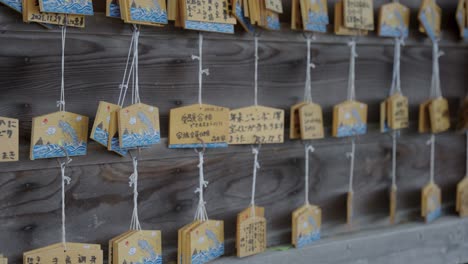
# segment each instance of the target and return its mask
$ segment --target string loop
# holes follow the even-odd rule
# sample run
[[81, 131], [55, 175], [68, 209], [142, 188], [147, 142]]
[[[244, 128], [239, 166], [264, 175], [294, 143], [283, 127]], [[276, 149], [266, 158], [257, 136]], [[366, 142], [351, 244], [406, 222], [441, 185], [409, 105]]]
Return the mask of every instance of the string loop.
[[441, 51], [439, 49], [438, 41], [434, 41], [433, 43], [432, 58], [433, 62], [432, 69], [431, 93], [430, 95], [433, 99], [434, 98], [442, 97], [442, 95], [440, 79], [439, 58], [445, 54]]
[[66, 160], [63, 162], [58, 161], [61, 169], [61, 207], [62, 227], [61, 225], [62, 231], [62, 244], [65, 251], [67, 250], [66, 239], [66, 221], [65, 206], [66, 208], [65, 199], [65, 187], [71, 183], [71, 179], [70, 177], [65, 175], [66, 170], [67, 166], [71, 163], [72, 159], [69, 157], [68, 153], [64, 147], [62, 147], [62, 151], [64, 152], [66, 156]]
[[251, 215], [254, 216], [255, 216], [255, 197], [256, 189], [257, 171], [261, 168], [258, 158], [260, 147], [261, 146], [256, 147], [252, 146], [252, 153], [254, 156], [253, 175], [251, 191], [251, 200], [250, 205], [252, 209]]
[[209, 185], [208, 181], [205, 181], [204, 176], [204, 151], [200, 151], [199, 153], [198, 151], [199, 161], [198, 167], [199, 169], [199, 185], [197, 189], [196, 187], [195, 193], [199, 193], [199, 200], [196, 212], [194, 219], [200, 221], [207, 221], [208, 217], [206, 209], [206, 203], [204, 199], [204, 189]]
[[305, 204], [310, 204], [309, 197], [309, 154], [314, 152], [315, 150], [312, 145], [305, 145], [304, 150], [305, 148], [305, 176], [304, 174], [305, 182]]
[[259, 59], [258, 50], [258, 42], [259, 36], [256, 34], [255, 33], [254, 40], [254, 105], [257, 106], [258, 104], [258, 63]]
[[139, 196], [138, 189], [138, 159], [135, 155], [135, 157], [132, 157], [133, 171], [129, 178], [129, 187], [133, 187], [133, 210], [130, 227], [130, 230], [142, 230], [141, 225], [139, 220], [138, 207], [138, 194]]
[[352, 138], [352, 145], [351, 152], [347, 152], [346, 155], [347, 158], [350, 159], [350, 163], [349, 180], [349, 192], [352, 193], [353, 191], [353, 181], [354, 175], [355, 157], [355, 138]]
[[430, 138], [426, 143], [428, 146], [429, 144], [431, 149], [430, 154], [430, 182], [433, 183], [434, 183], [435, 165], [435, 136], [433, 133]]
[[315, 70], [315, 64], [311, 62], [311, 45], [312, 37], [308, 36], [306, 37], [307, 47], [307, 53], [306, 72], [306, 78], [304, 96], [304, 101], [307, 102], [312, 102], [311, 83], [311, 68]]
[[405, 45], [404, 39], [403, 35], [401, 38], [395, 38], [394, 55], [393, 73], [392, 78], [392, 83], [390, 91], [390, 96], [396, 93], [402, 93], [401, 89], [401, 85], [400, 72], [401, 72], [400, 68], [401, 62], [400, 64], [401, 58], [401, 46]]
[[65, 51], [66, 35], [67, 29], [66, 22], [63, 27], [62, 25], [61, 32], [61, 91], [60, 98], [57, 102], [57, 106], [59, 109], [59, 111], [65, 111], [65, 103], [66, 105], [65, 98], [65, 90], [64, 77], [65, 57]]
[[193, 55], [191, 56], [192, 60], [198, 60], [199, 64], [199, 83], [198, 98], [198, 102], [201, 106], [202, 102], [202, 89], [203, 75], [209, 75], [209, 69], [207, 68], [203, 69], [203, 35], [200, 31], [199, 33], [199, 55]]
[[350, 48], [350, 64], [349, 73], [348, 86], [348, 90], [347, 99], [351, 101], [355, 99], [355, 60], [358, 56], [357, 52], [356, 51], [356, 41], [357, 40], [353, 39], [347, 43]]

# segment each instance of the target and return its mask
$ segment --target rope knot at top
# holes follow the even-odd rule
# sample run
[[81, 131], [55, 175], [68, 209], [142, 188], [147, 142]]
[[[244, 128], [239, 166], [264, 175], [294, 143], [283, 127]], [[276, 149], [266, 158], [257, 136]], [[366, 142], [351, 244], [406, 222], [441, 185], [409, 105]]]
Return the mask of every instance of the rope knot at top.
[[351, 47], [351, 53], [352, 51], [351, 55], [356, 58], [358, 57], [358, 55], [356, 51], [356, 41], [354, 40], [352, 40], [348, 42], [348, 46]]

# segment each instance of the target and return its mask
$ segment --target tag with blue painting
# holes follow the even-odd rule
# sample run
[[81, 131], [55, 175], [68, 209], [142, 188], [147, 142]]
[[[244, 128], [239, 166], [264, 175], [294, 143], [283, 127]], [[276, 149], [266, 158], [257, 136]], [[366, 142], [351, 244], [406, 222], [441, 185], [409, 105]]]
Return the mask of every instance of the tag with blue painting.
[[129, 22], [135, 21], [136, 22], [154, 23], [161, 24], [167, 24], [168, 20], [166, 4], [166, 0], [121, 0], [126, 1], [125, 8], [127, 9], [126, 12], [128, 14]]
[[300, 2], [302, 19], [304, 27], [304, 30], [308, 31], [321, 32], [327, 32], [327, 26], [329, 23], [328, 9], [327, 4], [327, 0], [301, 0]]
[[0, 4], [1, 3], [7, 6], [20, 13], [22, 13], [22, 0], [0, 0]]
[[108, 17], [117, 18], [121, 18], [120, 4], [119, 1], [121, 0], [106, 0], [106, 16]]
[[441, 192], [440, 188], [436, 185], [432, 183], [430, 183], [424, 188], [423, 193], [423, 204], [422, 202], [423, 207], [422, 212], [426, 222], [429, 223], [434, 221], [440, 217], [442, 212], [441, 209]]
[[297, 213], [293, 213], [293, 245], [297, 248], [301, 248], [312, 244], [320, 239], [321, 235], [321, 209], [314, 205], [305, 205], [297, 210], [296, 209]]
[[70, 14], [83, 15], [94, 15], [92, 0], [39, 0], [40, 8], [41, 12], [60, 13]]
[[436, 4], [435, 0], [424, 0], [419, 13], [418, 18], [421, 24], [420, 31], [426, 33], [432, 41], [437, 41], [440, 36], [441, 30], [441, 22], [442, 12], [440, 7]]
[[334, 106], [333, 115], [333, 127], [332, 132], [333, 136], [338, 137], [346, 137], [353, 136], [362, 135], [366, 134], [367, 130], [367, 105], [356, 101], [346, 101]]
[[233, 0], [233, 14], [244, 29], [248, 32], [253, 32], [255, 29], [253, 25], [251, 24], [250, 20], [246, 15], [244, 11], [244, 8], [248, 8], [243, 6], [244, 1], [242, 0]]
[[409, 34], [410, 10], [409, 8], [399, 3], [390, 3], [382, 6], [380, 10], [379, 20], [378, 35], [385, 37], [402, 37], [407, 38]]
[[188, 243], [189, 247], [187, 249], [190, 255], [190, 260], [186, 263], [197, 264], [201, 264], [209, 262], [220, 257], [224, 254], [224, 225], [223, 221], [209, 220], [204, 222], [190, 231]]
[[147, 147], [160, 142], [159, 111], [157, 107], [152, 106], [140, 103], [138, 103], [122, 109], [118, 113], [118, 122], [119, 144], [120, 148], [131, 149], [129, 148]]
[[128, 263], [139, 264], [162, 264], [162, 257], [161, 232], [158, 230], [140, 230], [134, 232], [127, 236], [114, 242], [113, 249], [114, 253], [113, 258], [116, 264]]

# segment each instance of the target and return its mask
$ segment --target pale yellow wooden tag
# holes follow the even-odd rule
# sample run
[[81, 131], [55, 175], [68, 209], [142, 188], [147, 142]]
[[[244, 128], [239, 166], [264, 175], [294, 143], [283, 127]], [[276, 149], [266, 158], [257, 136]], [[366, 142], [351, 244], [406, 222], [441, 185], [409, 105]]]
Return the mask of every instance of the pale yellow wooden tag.
[[131, 23], [148, 25], [157, 26], [161, 26], [168, 23], [166, 3], [166, 0], [156, 0], [152, 1], [146, 0], [120, 0], [120, 10], [124, 12], [124, 21], [127, 23]]
[[186, 239], [188, 230], [189, 231], [200, 224], [200, 221], [193, 221], [178, 230], [178, 250], [177, 263], [180, 264], [189, 262], [184, 261], [186, 257], [187, 246]]
[[61, 242], [60, 245], [56, 247], [54, 246], [59, 244], [54, 244], [53, 247], [47, 247], [24, 253], [23, 256], [23, 263], [26, 264], [48, 263], [55, 264], [85, 263], [94, 264], [103, 264], [103, 253], [100, 247], [96, 249], [96, 245], [86, 244], [71, 243], [67, 243], [66, 251]]
[[343, 4], [344, 22], [345, 27], [353, 29], [368, 30], [374, 30], [373, 0], [343, 0]]
[[186, 20], [193, 21], [206, 22], [213, 23], [232, 24], [236, 24], [236, 20], [227, 13], [227, 4], [226, 0], [213, 0], [204, 2], [200, 2], [188, 0], [182, 0], [185, 5], [185, 14]]
[[321, 220], [322, 222], [321, 210], [318, 206], [312, 205], [307, 205], [302, 209], [300, 208], [298, 209], [299, 213], [292, 219], [295, 223], [295, 230], [293, 230], [293, 245], [297, 248], [301, 248], [310, 244], [320, 239], [321, 233]]
[[281, 0], [264, 0], [266, 8], [277, 13], [283, 14], [283, 10], [282, 1]]
[[183, 263], [205, 263], [211, 261], [224, 255], [224, 222], [216, 220], [208, 220], [202, 222], [188, 233], [188, 246], [189, 258], [188, 262]]
[[[250, 206], [242, 211], [237, 215], [237, 219], [236, 238], [236, 244], [237, 254], [239, 254], [241, 250], [240, 247], [241, 247], [240, 243], [243, 235], [246, 235], [244, 234], [244, 230], [245, 229], [241, 228], [242, 223], [253, 217], [262, 218], [264, 219], [265, 214], [264, 213], [264, 207], [253, 206], [255, 207]], [[244, 242], [244, 252], [246, 248], [245, 249], [246, 244]]]
[[91, 133], [90, 138], [102, 145], [107, 147], [109, 139], [109, 128], [111, 121], [111, 113], [120, 109], [120, 106], [115, 104], [109, 103], [104, 101], [100, 101], [98, 107], [95, 117], [95, 119]]
[[291, 5], [291, 29], [295, 30], [299, 30], [303, 29], [302, 22], [301, 8], [300, 5], [299, 0], [292, 0]]
[[218, 106], [202, 104], [195, 104], [189, 106], [171, 109], [170, 113], [169, 144], [169, 148], [186, 148], [205, 147], [209, 148], [222, 147], [226, 147], [229, 139], [229, 110], [230, 109]]
[[237, 253], [237, 257], [245, 257], [261, 253], [265, 251], [266, 247], [266, 218], [258, 216], [254, 216], [240, 222], [237, 227], [239, 230], [239, 236], [236, 241]]
[[[67, 249], [74, 249], [78, 250], [85, 249], [95, 250], [99, 250], [101, 249], [101, 245], [97, 244], [93, 244], [77, 243], [67, 242], [66, 245], [67, 245]], [[24, 253], [24, 255], [38, 254], [38, 253], [59, 248], [63, 248], [63, 243], [56, 243], [51, 245], [44, 247], [32, 250], [29, 251]]]
[[420, 22], [420, 32], [425, 33], [435, 42], [440, 36], [441, 30], [441, 25], [442, 13], [441, 8], [437, 5], [435, 0], [423, 0], [418, 14], [418, 18]]
[[347, 223], [350, 224], [352, 223], [353, 217], [353, 196], [354, 196], [353, 192], [348, 192], [347, 197]]
[[380, 131], [383, 133], [388, 132], [389, 129], [387, 117], [387, 99], [380, 104]]
[[66, 21], [67, 26], [75, 27], [84, 28], [85, 24], [85, 17], [82, 15], [74, 15], [70, 14], [70, 15], [55, 13], [50, 13], [40, 12], [39, 2], [36, 0], [22, 0], [23, 6], [23, 22], [34, 22], [50, 24], [57, 25], [64, 25]]
[[468, 177], [465, 177], [457, 186], [456, 208], [456, 211], [459, 213], [460, 217], [464, 217], [468, 216]]
[[395, 224], [396, 220], [397, 200], [397, 188], [394, 186], [393, 185], [390, 191], [390, 222], [391, 224]]
[[333, 125], [332, 132], [333, 136], [338, 137], [342, 137], [362, 135], [367, 132], [367, 105], [356, 101], [346, 101], [334, 106], [333, 113]]
[[396, 93], [388, 98], [387, 103], [387, 116], [388, 124], [391, 129], [396, 130], [400, 129], [407, 128], [409, 124], [408, 98], [399, 93]]
[[428, 107], [430, 119], [431, 129], [432, 133], [438, 133], [443, 132], [449, 129], [450, 127], [450, 118], [448, 102], [445, 98], [438, 98], [433, 100], [432, 100]]
[[33, 118], [32, 125], [30, 160], [48, 158], [67, 157], [66, 153], [70, 156], [75, 156], [86, 155], [87, 147], [88, 121], [88, 117], [77, 114], [61, 111]]
[[327, 27], [326, 27], [329, 23], [328, 11], [328, 7], [327, 0], [313, 0], [315, 1], [307, 0], [300, 0], [300, 13], [297, 19], [300, 20], [300, 28], [307, 31], [312, 31], [325, 33], [327, 31]]
[[128, 236], [118, 242], [114, 242], [114, 264], [129, 263], [162, 263], [162, 255], [161, 236], [161, 232], [156, 230], [141, 230], [134, 232]]
[[168, 20], [173, 21], [177, 20], [176, 19], [178, 10], [177, 9], [177, 1], [179, 0], [168, 0], [167, 4], [168, 14]]
[[232, 0], [232, 13], [233, 15], [241, 25], [244, 29], [245, 31], [250, 32], [254, 30], [253, 26], [251, 24], [249, 19], [248, 18], [248, 6], [246, 5], [245, 4], [243, 0]]
[[400, 3], [389, 3], [381, 6], [379, 14], [379, 18], [378, 35], [385, 37], [408, 37], [409, 31], [410, 13], [410, 9]]
[[112, 151], [122, 156], [125, 156], [128, 152], [128, 150], [120, 147], [119, 139], [118, 124], [118, 114], [119, 110], [116, 110], [111, 112], [110, 117], [109, 130], [109, 135], [107, 145], [109, 151]]
[[113, 259], [114, 251], [114, 242], [126, 237], [132, 233], [136, 231], [133, 230], [129, 230], [109, 240], [108, 247], [108, 264], [113, 264], [114, 262], [114, 257]]
[[335, 9], [334, 28], [335, 34], [340, 35], [367, 35], [368, 31], [367, 30], [363, 30], [353, 29], [345, 27], [344, 22], [343, 4], [343, 0], [339, 0], [335, 5]]
[[0, 162], [18, 161], [19, 157], [19, 120], [11, 118], [4, 117], [0, 117]]
[[290, 107], [290, 139], [297, 139], [301, 138], [301, 129], [300, 124], [299, 111], [300, 107], [306, 104], [306, 102], [301, 102]]
[[423, 201], [422, 202], [422, 216], [424, 217], [426, 222], [431, 222], [438, 218], [441, 214], [441, 193], [440, 188], [436, 185], [432, 183], [430, 183], [424, 187], [422, 194]]
[[428, 100], [420, 104], [419, 109], [419, 114], [418, 129], [419, 133], [424, 133], [429, 132], [430, 128], [431, 130], [430, 118], [429, 114], [428, 107], [432, 100]]
[[307, 103], [300, 107], [299, 112], [300, 128], [301, 132], [300, 134], [302, 140], [319, 139], [324, 137], [323, 120], [322, 110], [319, 104], [312, 103]]
[[284, 111], [285, 110], [261, 106], [251, 106], [230, 111], [229, 140], [229, 144], [260, 144], [283, 143], [284, 139]]
[[119, 143], [121, 148], [127, 148], [125, 149], [149, 146], [160, 142], [159, 111], [157, 107], [152, 106], [140, 103], [121, 109], [118, 113]]
[[458, 129], [462, 131], [467, 131], [468, 129], [468, 97], [464, 97], [466, 98], [463, 100], [462, 106], [460, 112], [458, 125]]

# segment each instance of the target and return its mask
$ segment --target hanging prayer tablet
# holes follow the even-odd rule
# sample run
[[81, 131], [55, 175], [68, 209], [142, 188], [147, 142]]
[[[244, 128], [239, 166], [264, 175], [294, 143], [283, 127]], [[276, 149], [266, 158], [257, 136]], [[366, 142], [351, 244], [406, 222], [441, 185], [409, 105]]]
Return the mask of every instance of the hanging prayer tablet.
[[323, 120], [322, 111], [321, 107], [317, 104], [313, 103], [307, 103], [300, 107], [299, 110], [300, 130], [301, 140], [319, 139], [324, 137]]
[[230, 16], [228, 9], [227, 2], [224, 0], [215, 0], [199, 2], [188, 0], [181, 0], [181, 16], [184, 29], [207, 31], [223, 33], [234, 33], [234, 24], [236, 24], [236, 19]]
[[246, 8], [248, 11], [248, 7], [244, 5], [243, 0], [232, 0], [232, 4], [233, 8], [232, 12], [233, 14], [241, 25], [247, 32], [251, 32], [255, 30], [249, 19], [246, 15], [245, 12]]
[[41, 249], [37, 249], [32, 251], [26, 252], [23, 255], [23, 264], [32, 264], [30, 263], [39, 264], [49, 264], [50, 263], [65, 264], [82, 261], [82, 263], [88, 263], [103, 264], [103, 252], [100, 247], [100, 245], [87, 244], [73, 243], [66, 243], [66, 249], [61, 242]]
[[460, 37], [465, 39], [468, 38], [468, 16], [467, 12], [468, 4], [465, 0], [459, 0], [456, 13], [456, 18], [460, 33]]
[[293, 21], [293, 29], [302, 29], [306, 31], [325, 32], [327, 31], [327, 26], [329, 23], [327, 0], [293, 0], [292, 7], [293, 13], [292, 17]]
[[19, 123], [18, 119], [14, 119], [5, 117], [0, 117], [0, 162], [18, 161], [19, 157]]
[[367, 132], [367, 105], [356, 101], [346, 101], [334, 106], [333, 113], [333, 128], [332, 132], [333, 136], [338, 137], [342, 137], [362, 135]]
[[460, 112], [458, 125], [458, 129], [462, 131], [467, 131], [468, 129], [468, 97], [465, 97], [463, 101], [462, 106]]
[[123, 1], [121, 0], [106, 0], [106, 16], [108, 17], [117, 18], [121, 18], [121, 14], [119, 1]]
[[128, 236], [114, 243], [113, 248], [113, 264], [132, 263], [162, 263], [161, 232], [156, 230], [141, 230], [133, 232]]
[[22, 13], [22, 0], [0, 0], [0, 4], [1, 3], [7, 6], [20, 13]]
[[150, 23], [167, 24], [168, 22], [166, 4], [166, 0], [119, 0], [125, 3], [123, 6], [126, 9], [122, 11], [127, 14], [127, 20], [124, 22], [131, 23], [136, 23], [143, 22]]
[[282, 2], [281, 0], [264, 0], [265, 2], [266, 9], [273, 11], [277, 13], [281, 14], [283, 13], [283, 9]]
[[468, 177], [465, 177], [457, 186], [456, 208], [456, 211], [459, 213], [460, 217], [467, 217], [468, 215]]
[[390, 130], [387, 117], [388, 116], [387, 111], [387, 99], [380, 104], [380, 131], [383, 133], [385, 133], [389, 131]]
[[38, 0], [39, 2], [41, 12], [57, 13], [61, 13], [81, 15], [94, 15], [92, 0], [71, 0], [67, 1], [57, 0]]
[[343, 0], [344, 26], [348, 28], [363, 30], [374, 30], [374, 19], [373, 0]]
[[100, 144], [106, 147], [108, 146], [109, 136], [109, 128], [111, 120], [111, 113], [115, 111], [120, 109], [120, 106], [115, 104], [109, 103], [104, 101], [100, 101], [98, 107], [90, 138], [94, 140]]
[[299, 111], [300, 107], [306, 104], [306, 102], [302, 102], [292, 106], [290, 110], [290, 139], [297, 139], [301, 138], [301, 128], [300, 124]]
[[183, 263], [194, 263], [192, 264], [201, 263], [199, 264], [206, 263], [220, 257], [220, 256], [224, 255], [224, 225], [223, 221], [213, 220], [208, 220], [202, 222], [188, 233], [188, 252], [190, 252], [190, 257], [189, 261]]
[[2, 255], [0, 253], [0, 264], [8, 264], [8, 259]]
[[56, 13], [50, 13], [40, 12], [39, 4], [37, 0], [23, 0], [23, 22], [34, 22], [51, 24], [56, 25], [62, 25], [67, 24], [67, 26], [75, 27], [84, 28], [85, 24], [85, 20], [84, 16], [80, 15], [70, 15], [68, 16], [64, 14]]
[[128, 152], [128, 149], [120, 147], [120, 140], [118, 129], [118, 114], [119, 110], [116, 110], [111, 112], [110, 117], [109, 130], [109, 135], [107, 145], [107, 149], [116, 153], [122, 156], [126, 156]]
[[108, 264], [113, 264], [114, 248], [114, 242], [115, 242], [122, 239], [123, 238], [128, 236], [132, 233], [136, 231], [134, 230], [129, 230], [120, 235], [109, 240], [108, 247]]
[[378, 35], [384, 37], [400, 37], [407, 38], [409, 34], [410, 10], [409, 8], [399, 3], [390, 3], [381, 6], [379, 16]]
[[349, 28], [344, 25], [343, 16], [344, 18], [343, 11], [343, 0], [339, 0], [339, 1], [335, 3], [335, 9], [334, 28], [335, 34], [340, 35], [367, 35], [369, 31], [365, 30], [361, 30]]
[[160, 142], [159, 112], [158, 108], [156, 107], [140, 103], [138, 103], [122, 109], [118, 113], [119, 140], [121, 148], [133, 148], [149, 146]]
[[229, 109], [219, 106], [203, 104], [195, 104], [188, 106], [172, 109], [170, 111], [169, 146], [169, 148], [195, 148], [204, 146], [208, 148], [226, 147], [229, 139]]
[[429, 131], [431, 127], [430, 120], [429, 112], [428, 111], [428, 107], [432, 100], [428, 100], [420, 104], [419, 109], [419, 114], [418, 129], [419, 133], [425, 133]]
[[261, 15], [262, 20], [260, 24], [260, 26], [268, 30], [280, 30], [281, 27], [278, 13], [276, 13], [272, 11], [266, 9], [264, 5], [264, 2], [260, 1]]
[[422, 215], [427, 223], [434, 221], [436, 219], [441, 216], [441, 192], [438, 186], [433, 183], [429, 183], [429, 184], [425, 186], [423, 190]]
[[429, 112], [431, 129], [432, 133], [438, 133], [443, 132], [449, 129], [450, 127], [450, 117], [448, 105], [448, 101], [444, 98], [439, 98], [432, 100], [430, 104], [428, 106], [428, 110]]
[[179, 264], [188, 263], [186, 259], [188, 255], [190, 255], [191, 254], [187, 252], [187, 245], [186, 241], [187, 233], [188, 232], [201, 223], [200, 221], [194, 221], [178, 230], [178, 252], [177, 263]]
[[64, 111], [57, 112], [33, 118], [32, 125], [30, 160], [47, 158], [51, 158], [86, 155], [87, 147], [88, 117]]
[[441, 21], [442, 13], [441, 8], [437, 5], [435, 0], [423, 0], [418, 16], [418, 18], [421, 24], [420, 29], [421, 32], [426, 33], [430, 37], [432, 41], [436, 41], [440, 37], [441, 29]]
[[388, 98], [387, 103], [387, 115], [388, 123], [390, 128], [395, 130], [405, 128], [407, 128], [409, 124], [408, 98], [404, 96], [400, 93], [396, 93]]
[[253, 206], [247, 208], [237, 215], [237, 221], [236, 241], [237, 257], [244, 257], [254, 255], [265, 251], [266, 247], [266, 220], [264, 216], [264, 208], [262, 207]]
[[261, 106], [251, 106], [230, 111], [229, 136], [229, 144], [260, 144], [283, 143], [284, 139], [284, 111], [285, 110]]
[[300, 208], [295, 210], [299, 212], [295, 215], [295, 218], [293, 213], [293, 227], [294, 225], [292, 236], [293, 234], [293, 245], [297, 248], [301, 248], [305, 246], [309, 245], [316, 241], [320, 239], [321, 221], [321, 209], [314, 205], [307, 204]]

